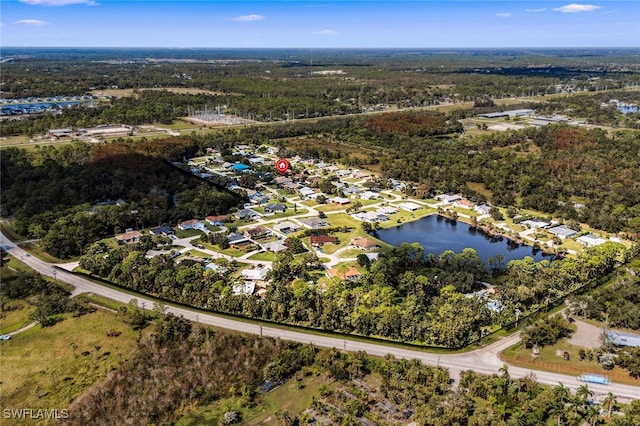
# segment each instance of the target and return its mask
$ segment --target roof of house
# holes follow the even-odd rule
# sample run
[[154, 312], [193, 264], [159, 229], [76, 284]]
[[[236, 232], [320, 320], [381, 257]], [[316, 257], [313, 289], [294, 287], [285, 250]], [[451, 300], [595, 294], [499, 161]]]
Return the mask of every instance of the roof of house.
[[271, 232], [268, 228], [261, 226], [257, 226], [255, 227], [250, 229], [246, 231], [246, 234], [253, 236], [260, 235]]
[[565, 225], [563, 225], [548, 229], [548, 233], [549, 232], [560, 237], [569, 237], [574, 235], [578, 233], [577, 232], [564, 226]]
[[125, 241], [140, 238], [142, 235], [139, 231], [135, 230], [133, 230], [122, 234], [116, 235], [115, 238], [118, 241]]
[[245, 269], [240, 272], [240, 276], [248, 280], [260, 281], [264, 281], [270, 269], [269, 267], [260, 268], [256, 267], [257, 268], [251, 268]]
[[274, 210], [284, 211], [287, 209], [286, 205], [279, 203], [276, 203], [272, 204], [266, 204], [264, 207], [265, 211], [268, 210], [269, 210], [276, 211]]
[[196, 219], [192, 219], [190, 220], [184, 221], [179, 224], [179, 226], [194, 226], [199, 225], [202, 223], [198, 220]]
[[274, 225], [274, 229], [278, 230], [287, 229], [299, 229], [300, 227], [296, 223], [289, 221], [285, 221]]
[[220, 215], [216, 216], [207, 216], [205, 219], [211, 222], [221, 222], [225, 221], [227, 217], [224, 215]]
[[243, 164], [236, 164], [231, 168], [235, 171], [241, 171], [246, 170], [250, 168], [250, 166]]
[[153, 235], [160, 234], [173, 234], [176, 232], [171, 227], [165, 224], [160, 226], [150, 228], [150, 233], [155, 234]]
[[334, 243], [335, 243], [336, 238], [332, 236], [326, 235], [319, 235], [315, 236], [311, 236], [310, 239], [310, 243], [313, 244]]
[[363, 248], [370, 248], [377, 247], [379, 246], [377, 242], [371, 239], [361, 237], [351, 238], [350, 244], [356, 247]]
[[327, 271], [330, 277], [336, 277], [344, 280], [347, 279], [351, 279], [351, 280], [359, 278], [361, 274], [360, 273], [355, 267], [351, 267], [351, 268], [344, 272], [340, 272], [338, 268], [332, 268]]
[[262, 244], [262, 249], [270, 251], [275, 253], [286, 250], [289, 248], [280, 240], [277, 240], [268, 243]]

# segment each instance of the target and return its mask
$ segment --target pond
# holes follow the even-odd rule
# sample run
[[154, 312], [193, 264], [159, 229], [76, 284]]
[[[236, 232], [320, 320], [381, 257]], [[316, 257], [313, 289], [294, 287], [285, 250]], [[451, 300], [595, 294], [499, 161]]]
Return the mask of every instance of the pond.
[[425, 248], [425, 254], [432, 253], [437, 256], [448, 249], [460, 254], [464, 248], [474, 248], [483, 264], [488, 265], [488, 259], [501, 253], [504, 257], [503, 267], [511, 260], [521, 259], [529, 255], [537, 261], [545, 259], [550, 260], [554, 259], [553, 255], [544, 254], [541, 250], [534, 250], [531, 246], [516, 244], [503, 237], [492, 237], [481, 231], [473, 229], [467, 224], [459, 221], [455, 222], [438, 215], [431, 215], [424, 218], [395, 227], [378, 231], [376, 237], [385, 242], [396, 247], [404, 242], [409, 243], [418, 242]]

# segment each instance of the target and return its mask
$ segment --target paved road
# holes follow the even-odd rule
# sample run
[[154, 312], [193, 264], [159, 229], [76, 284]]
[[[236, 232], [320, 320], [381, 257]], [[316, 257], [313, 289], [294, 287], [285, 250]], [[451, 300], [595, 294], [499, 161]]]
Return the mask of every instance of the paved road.
[[[411, 349], [327, 336], [323, 336], [240, 321], [211, 314], [200, 313], [184, 308], [169, 306], [167, 311], [200, 323], [236, 331], [273, 337], [304, 343], [311, 343], [317, 346], [333, 348], [350, 351], [364, 351], [372, 355], [381, 356], [391, 354], [398, 358], [417, 359], [428, 365], [437, 365], [448, 368], [451, 377], [458, 378], [461, 371], [471, 369], [479, 373], [488, 374], [497, 373], [504, 363], [498, 357], [498, 353], [517, 342], [520, 336], [513, 335], [489, 346], [471, 352], [459, 354], [434, 354]], [[11, 242], [4, 234], [0, 234], [0, 244], [12, 255], [42, 274], [70, 284], [76, 287], [74, 294], [86, 292], [109, 298], [125, 304], [135, 297], [119, 290], [97, 284], [32, 256]], [[616, 383], [609, 385], [588, 384], [596, 400], [603, 398], [610, 390], [622, 402], [640, 398], [640, 386], [625, 385]], [[561, 382], [573, 390], [584, 384], [572, 376], [540, 371], [535, 371], [536, 380], [541, 383], [555, 385]], [[514, 378], [523, 377], [533, 372], [528, 369], [510, 366], [509, 373]], [[139, 296], [136, 298], [141, 307], [143, 303], [150, 309], [153, 305], [153, 300]]]

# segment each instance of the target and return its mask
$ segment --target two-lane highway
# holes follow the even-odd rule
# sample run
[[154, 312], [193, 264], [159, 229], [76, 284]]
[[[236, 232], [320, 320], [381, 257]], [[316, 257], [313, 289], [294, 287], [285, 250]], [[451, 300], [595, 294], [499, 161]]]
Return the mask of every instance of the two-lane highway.
[[[508, 337], [488, 346], [470, 352], [458, 354], [435, 354], [393, 345], [382, 345], [343, 338], [308, 333], [242, 321], [181, 307], [167, 306], [167, 311], [193, 321], [213, 326], [241, 332], [278, 338], [303, 343], [309, 343], [321, 347], [335, 348], [347, 351], [364, 351], [371, 355], [380, 356], [390, 354], [398, 358], [417, 359], [428, 365], [438, 365], [449, 369], [451, 377], [457, 379], [461, 371], [470, 369], [479, 373], [488, 374], [497, 373], [504, 363], [498, 357], [499, 352], [516, 343], [519, 339], [518, 334]], [[153, 306], [153, 301], [143, 296], [135, 296], [91, 281], [50, 264], [30, 255], [7, 238], [4, 234], [0, 234], [0, 244], [12, 255], [43, 275], [54, 277], [58, 280], [75, 286], [74, 294], [91, 293], [112, 299], [125, 304], [134, 298], [149, 307]], [[562, 383], [574, 390], [585, 383], [578, 381], [576, 377], [560, 374], [509, 366], [509, 374], [516, 379], [533, 373], [538, 382], [551, 385]], [[589, 388], [594, 391], [596, 400], [602, 398], [609, 392], [613, 392], [621, 402], [640, 398], [640, 386], [626, 385], [614, 383], [607, 385], [588, 384]]]

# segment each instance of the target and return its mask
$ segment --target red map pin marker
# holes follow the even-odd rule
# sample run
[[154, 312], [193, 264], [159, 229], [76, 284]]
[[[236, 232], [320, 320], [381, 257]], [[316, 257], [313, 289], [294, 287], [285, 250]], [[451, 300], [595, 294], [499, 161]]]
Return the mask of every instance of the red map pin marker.
[[290, 167], [290, 164], [287, 159], [281, 158], [276, 162], [276, 168], [281, 175], [284, 175], [286, 172]]

